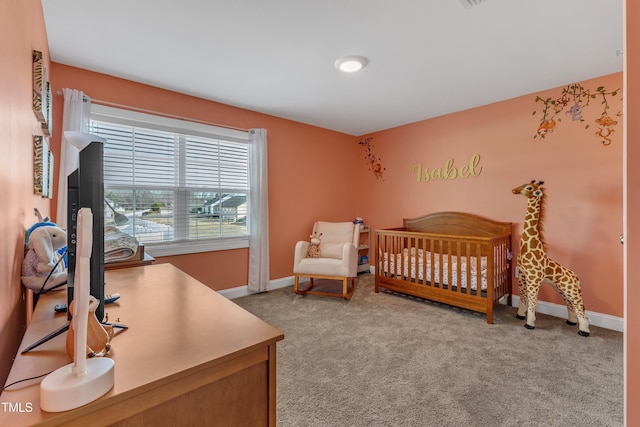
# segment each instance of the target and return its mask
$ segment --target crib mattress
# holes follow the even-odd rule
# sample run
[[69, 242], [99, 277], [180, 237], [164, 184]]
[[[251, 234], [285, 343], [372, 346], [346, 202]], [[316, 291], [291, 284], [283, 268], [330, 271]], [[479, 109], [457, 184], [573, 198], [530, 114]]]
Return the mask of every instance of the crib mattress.
[[[469, 283], [473, 291], [477, 290], [478, 276], [477, 258], [474, 256], [464, 257], [450, 256], [446, 254], [434, 254], [433, 259], [430, 250], [424, 253], [422, 249], [411, 248], [411, 257], [409, 251], [406, 247], [402, 253], [391, 254], [387, 253], [382, 254], [379, 268], [386, 274], [391, 274], [424, 282], [426, 272], [426, 279], [447, 286], [457, 287], [460, 282], [461, 289], [466, 289]], [[480, 279], [482, 292], [487, 289], [487, 259], [483, 256], [480, 261]], [[460, 277], [458, 277], [458, 263], [460, 263]], [[451, 265], [451, 277], [449, 277], [449, 265]], [[469, 282], [467, 280], [468, 270], [470, 275]], [[403, 263], [402, 271], [399, 267]], [[471, 268], [466, 268], [469, 263]], [[423, 268], [426, 261], [426, 269]], [[442, 262], [442, 273], [440, 266]], [[433, 267], [433, 276], [431, 272]]]

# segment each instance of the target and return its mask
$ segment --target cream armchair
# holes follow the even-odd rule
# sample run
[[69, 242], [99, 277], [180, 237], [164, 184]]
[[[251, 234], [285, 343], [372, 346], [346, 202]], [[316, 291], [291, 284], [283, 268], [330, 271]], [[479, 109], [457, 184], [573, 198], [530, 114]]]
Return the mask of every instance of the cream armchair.
[[[294, 293], [299, 294], [311, 294], [327, 296], [335, 296], [350, 299], [355, 291], [355, 278], [357, 274], [357, 264], [358, 254], [357, 249], [359, 242], [359, 226], [350, 222], [327, 222], [319, 221], [314, 224], [313, 233], [321, 234], [320, 253], [318, 258], [306, 257], [310, 242], [304, 241], [298, 241], [295, 248], [294, 263]], [[342, 280], [342, 293], [333, 292], [313, 291], [314, 283], [314, 278], [321, 279]], [[309, 285], [304, 289], [299, 289], [299, 277], [309, 277]], [[347, 285], [351, 278], [351, 288]]]

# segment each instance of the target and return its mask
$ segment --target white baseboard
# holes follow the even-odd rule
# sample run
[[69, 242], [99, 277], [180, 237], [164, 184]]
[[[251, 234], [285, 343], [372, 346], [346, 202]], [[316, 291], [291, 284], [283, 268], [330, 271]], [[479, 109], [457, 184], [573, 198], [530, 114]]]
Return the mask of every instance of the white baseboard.
[[[256, 292], [250, 292], [247, 285], [237, 287], [223, 290], [217, 292], [228, 299], [232, 299], [245, 296], [251, 295]], [[292, 286], [294, 283], [294, 276], [276, 279], [270, 281], [269, 290], [272, 290], [289, 286]]]
[[[591, 325], [600, 327], [620, 332], [623, 332], [624, 326], [624, 319], [622, 318], [590, 311], [587, 310], [586, 313]], [[567, 310], [566, 306], [542, 301], [537, 301], [536, 310], [539, 313], [567, 319]], [[228, 299], [232, 299], [253, 294], [254, 292], [249, 291], [246, 285], [219, 291], [217, 292]], [[271, 280], [269, 289], [272, 290], [294, 285], [294, 276], [288, 277]], [[512, 307], [518, 307], [520, 303], [520, 297], [514, 295], [512, 298]], [[370, 271], [374, 272], [373, 266]]]
[[[622, 318], [590, 311], [586, 310], [586, 314], [589, 321], [590, 325], [596, 326], [616, 331], [623, 332], [624, 326], [624, 319]], [[567, 317], [567, 309], [565, 305], [556, 304], [542, 301], [538, 301], [536, 305], [536, 312], [539, 313], [566, 319]], [[512, 307], [519, 307], [520, 303], [520, 296], [512, 296]]]

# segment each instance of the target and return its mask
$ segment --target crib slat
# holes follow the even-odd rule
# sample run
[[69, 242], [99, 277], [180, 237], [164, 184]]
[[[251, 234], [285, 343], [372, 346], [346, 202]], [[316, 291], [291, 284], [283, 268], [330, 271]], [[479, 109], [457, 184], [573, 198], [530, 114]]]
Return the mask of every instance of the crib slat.
[[476, 253], [475, 257], [476, 271], [475, 286], [476, 284], [476, 294], [478, 297], [482, 297], [482, 247], [480, 244], [476, 244]]
[[472, 290], [471, 279], [472, 264], [471, 259], [471, 243], [466, 242], [465, 247], [465, 251], [464, 256], [466, 268], [465, 287], [467, 294], [471, 295], [473, 294]]
[[450, 269], [453, 270], [453, 260], [456, 259], [456, 268], [451, 277], [455, 277], [455, 282], [453, 279], [450, 283], [452, 288], [454, 283], [456, 284], [455, 289], [458, 293], [463, 293], [463, 284], [461, 278], [462, 277], [461, 273], [462, 269], [461, 270], [462, 263], [461, 261], [462, 253], [460, 249], [460, 241], [455, 242], [456, 248], [455, 254], [456, 252], [455, 258], [453, 258], [454, 254], [450, 256], [449, 262], [451, 266]]

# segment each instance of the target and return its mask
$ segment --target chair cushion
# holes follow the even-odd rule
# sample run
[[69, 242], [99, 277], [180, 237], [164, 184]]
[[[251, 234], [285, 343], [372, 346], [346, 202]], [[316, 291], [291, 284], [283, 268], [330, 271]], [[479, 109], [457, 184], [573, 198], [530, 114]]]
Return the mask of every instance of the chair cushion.
[[318, 221], [315, 228], [318, 233], [322, 233], [321, 243], [353, 243], [354, 233], [354, 224], [351, 222], [330, 222]]
[[330, 276], [353, 277], [356, 275], [354, 267], [351, 272], [348, 264], [339, 260], [327, 258], [303, 258], [298, 265], [294, 265], [294, 274]]
[[325, 258], [342, 259], [344, 243], [325, 243], [321, 242], [319, 246], [320, 246], [320, 257]]

